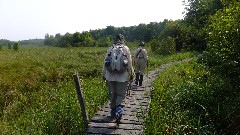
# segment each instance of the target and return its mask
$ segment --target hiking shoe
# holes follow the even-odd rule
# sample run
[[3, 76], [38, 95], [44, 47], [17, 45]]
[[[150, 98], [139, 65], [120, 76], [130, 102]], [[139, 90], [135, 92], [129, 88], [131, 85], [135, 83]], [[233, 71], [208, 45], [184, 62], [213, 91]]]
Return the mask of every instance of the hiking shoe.
[[123, 110], [120, 104], [118, 107], [117, 105], [116, 112], [115, 116], [116, 114], [116, 119], [119, 120], [120, 120], [123, 114]]

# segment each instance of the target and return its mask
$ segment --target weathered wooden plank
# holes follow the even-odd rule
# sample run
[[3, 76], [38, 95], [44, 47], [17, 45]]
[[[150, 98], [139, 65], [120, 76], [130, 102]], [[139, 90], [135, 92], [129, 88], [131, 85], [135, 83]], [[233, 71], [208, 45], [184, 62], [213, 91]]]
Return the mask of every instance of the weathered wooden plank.
[[[136, 124], [141, 124], [143, 123], [143, 119], [137, 117], [137, 114], [132, 114], [134, 115], [123, 115], [122, 120], [121, 118], [121, 123]], [[115, 122], [115, 119], [113, 119], [110, 117], [100, 116], [100, 115], [98, 116], [94, 116], [91, 120], [91, 122], [102, 123], [110, 123]]]
[[140, 135], [144, 132], [141, 130], [126, 130], [117, 128], [117, 129], [101, 128], [92, 128], [90, 127], [86, 133], [86, 135], [107, 135], [111, 134], [118, 135]]
[[97, 122], [108, 123], [115, 122], [115, 120], [108, 116], [95, 115], [96, 116], [94, 116], [91, 118], [91, 122]]
[[86, 132], [86, 135], [98, 134], [99, 135], [110, 134], [114, 134], [114, 132], [116, 129], [102, 128], [94, 128], [96, 127], [92, 128], [94, 127], [89, 127]]
[[[132, 129], [137, 130], [141, 130], [143, 127], [143, 125], [137, 124], [119, 124], [117, 128], [119, 128], [127, 130], [134, 130]], [[90, 127], [101, 128], [109, 128], [109, 125], [112, 124], [117, 124], [115, 123], [99, 123], [91, 122], [87, 125]]]

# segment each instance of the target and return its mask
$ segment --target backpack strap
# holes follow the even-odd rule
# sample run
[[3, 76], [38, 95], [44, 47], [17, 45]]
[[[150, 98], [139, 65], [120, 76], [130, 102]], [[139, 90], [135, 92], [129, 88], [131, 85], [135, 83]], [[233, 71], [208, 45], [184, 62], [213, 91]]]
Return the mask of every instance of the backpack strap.
[[136, 57], [136, 59], [142, 50], [141, 48], [140, 50], [137, 54]]

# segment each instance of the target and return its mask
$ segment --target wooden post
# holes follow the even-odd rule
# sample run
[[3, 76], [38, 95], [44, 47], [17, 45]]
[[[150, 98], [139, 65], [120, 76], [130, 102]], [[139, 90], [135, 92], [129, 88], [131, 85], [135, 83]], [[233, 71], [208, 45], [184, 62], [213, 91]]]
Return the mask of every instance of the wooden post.
[[75, 84], [76, 90], [78, 97], [79, 103], [80, 105], [83, 118], [83, 119], [85, 122], [86, 124], [88, 121], [88, 119], [85, 105], [81, 89], [81, 86], [79, 80], [78, 73], [76, 73], [73, 75]]

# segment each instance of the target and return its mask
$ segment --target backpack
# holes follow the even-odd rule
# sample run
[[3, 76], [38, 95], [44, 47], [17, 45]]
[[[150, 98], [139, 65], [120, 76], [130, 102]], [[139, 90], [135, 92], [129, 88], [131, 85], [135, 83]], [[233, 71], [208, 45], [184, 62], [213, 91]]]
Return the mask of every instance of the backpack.
[[126, 71], [128, 66], [128, 61], [126, 53], [125, 55], [126, 49], [123, 44], [115, 44], [117, 45], [113, 45], [105, 60], [105, 65], [106, 69], [110, 72], [118, 73], [122, 73]]

